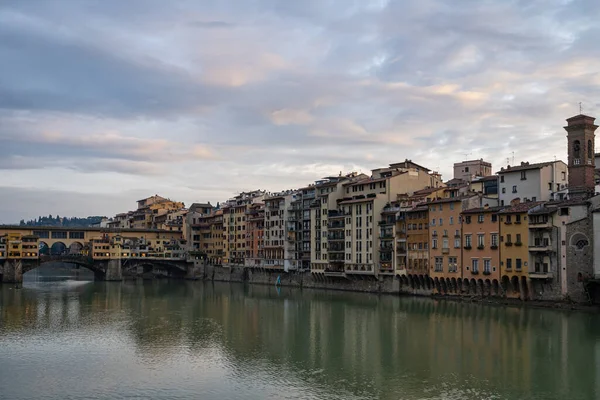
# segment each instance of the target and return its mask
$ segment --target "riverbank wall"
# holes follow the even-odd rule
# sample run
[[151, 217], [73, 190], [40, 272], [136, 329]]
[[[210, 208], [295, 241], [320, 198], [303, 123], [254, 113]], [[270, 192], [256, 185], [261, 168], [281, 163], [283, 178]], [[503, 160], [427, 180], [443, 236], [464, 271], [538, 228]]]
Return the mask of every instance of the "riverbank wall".
[[350, 275], [331, 277], [308, 271], [301, 272], [293, 271], [287, 272], [237, 266], [224, 266], [204, 265], [199, 263], [195, 265], [195, 279], [207, 281], [249, 283], [247, 284], [267, 285], [313, 289], [347, 291], [379, 294], [423, 296], [438, 299], [445, 299], [466, 302], [477, 302], [510, 305], [526, 305], [536, 307], [572, 309], [597, 309], [598, 299], [589, 297], [582, 284], [581, 288], [582, 294], [579, 298], [587, 298], [587, 301], [576, 301], [562, 294], [557, 281], [529, 281], [529, 285], [493, 284], [488, 281], [462, 280], [439, 282], [423, 276], [399, 276], [385, 275], [376, 277], [370, 276]]
[[381, 294], [425, 296], [435, 298], [451, 298], [463, 301], [509, 302], [513, 303], [526, 300], [534, 302], [565, 302], [556, 290], [547, 290], [541, 293], [510, 292], [498, 287], [496, 292], [493, 288], [482, 285], [477, 285], [465, 287], [452, 286], [436, 287], [430, 284], [428, 280], [410, 279], [402, 279], [398, 276], [361, 276], [327, 277], [321, 274], [314, 274], [308, 271], [302, 272], [293, 271], [289, 272], [251, 268], [240, 266], [227, 266], [197, 265], [195, 269], [197, 274], [196, 279], [208, 281], [246, 283], [251, 284], [280, 286], [313, 289], [348, 291]]

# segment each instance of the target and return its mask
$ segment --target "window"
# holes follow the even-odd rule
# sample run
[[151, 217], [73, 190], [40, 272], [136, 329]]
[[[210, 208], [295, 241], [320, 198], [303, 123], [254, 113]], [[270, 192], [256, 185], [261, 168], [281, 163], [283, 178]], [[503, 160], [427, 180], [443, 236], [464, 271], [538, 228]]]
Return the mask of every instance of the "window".
[[438, 246], [437, 245], [438, 240], [434, 238], [432, 241], [432, 249], [437, 249]]
[[549, 182], [548, 185], [548, 190], [552, 190], [553, 187], [552, 182]]
[[512, 188], [512, 193], [517, 193], [517, 187], [515, 184]]
[[460, 234], [459, 230], [455, 230], [455, 237], [460, 238]]
[[449, 224], [452, 225], [453, 225], [453, 217], [451, 217], [453, 216], [449, 217]]
[[569, 214], [569, 209], [566, 207], [561, 207], [559, 211], [559, 215], [564, 216], [570, 215]]
[[436, 224], [436, 222], [435, 224], [436, 220], [437, 219], [433, 218], [431, 224], [431, 226], [435, 226]]
[[472, 259], [472, 273], [478, 273], [478, 259]]
[[503, 183], [504, 183], [505, 179], [504, 181], [504, 175], [501, 175], [500, 178], [500, 182]]
[[491, 246], [493, 247], [497, 247], [498, 245], [498, 234], [496, 233], [492, 233], [491, 236]]
[[520, 224], [521, 222], [521, 216], [522, 215], [519, 214], [515, 215], [515, 222], [516, 224]]
[[484, 259], [484, 274], [490, 274], [491, 272], [491, 260], [489, 259]]
[[452, 210], [454, 210], [454, 203], [450, 203], [449, 205], [449, 209]]
[[484, 247], [484, 234], [479, 234], [477, 235], [478, 243], [478, 248], [480, 248], [480, 249]]
[[443, 224], [443, 218], [439, 218], [439, 226], [442, 226]]
[[522, 260], [519, 258], [517, 258], [516, 261], [516, 270], [519, 271], [521, 270], [522, 266]]
[[454, 248], [460, 248], [460, 239], [458, 238], [456, 238], [454, 242]]
[[445, 249], [448, 249], [449, 247], [449, 243], [448, 238], [443, 238], [443, 247], [441, 248]]
[[502, 193], [506, 193], [506, 188], [504, 187], [502, 187], [501, 191]]
[[478, 223], [483, 223], [484, 221], [484, 214], [479, 214], [478, 217]]
[[516, 234], [516, 243], [519, 244], [521, 243], [521, 234]]
[[439, 206], [439, 211], [442, 211], [443, 210], [443, 206], [441, 203]]
[[511, 236], [511, 234], [507, 234], [506, 239], [506, 244], [509, 245], [509, 244], [512, 245]]
[[465, 172], [469, 172], [469, 167], [465, 167], [465, 171], [464, 169]]
[[527, 179], [526, 175], [526, 171], [521, 171], [521, 180], [525, 180]]
[[507, 223], [505, 224], [511, 224], [512, 222], [512, 217], [511, 215], [507, 215], [506, 218], [505, 222]]
[[506, 270], [511, 270], [512, 268], [512, 259], [507, 259], [506, 262]]
[[561, 173], [561, 178], [562, 180], [566, 180], [566, 173], [567, 172], [563, 171]]
[[496, 214], [492, 214], [491, 219], [492, 222], [497, 222], [498, 216]]
[[465, 237], [465, 248], [471, 248], [472, 242], [472, 235], [470, 234], [466, 234]]
[[465, 222], [466, 224], [470, 224], [471, 222], [471, 216], [465, 216]]
[[579, 165], [580, 163], [580, 142], [579, 140], [575, 140], [573, 143], [573, 160], [575, 165]]
[[449, 272], [456, 272], [457, 270], [457, 257], [449, 257], [448, 260]]
[[443, 268], [443, 258], [441, 257], [435, 257], [435, 271], [438, 272], [442, 272]]

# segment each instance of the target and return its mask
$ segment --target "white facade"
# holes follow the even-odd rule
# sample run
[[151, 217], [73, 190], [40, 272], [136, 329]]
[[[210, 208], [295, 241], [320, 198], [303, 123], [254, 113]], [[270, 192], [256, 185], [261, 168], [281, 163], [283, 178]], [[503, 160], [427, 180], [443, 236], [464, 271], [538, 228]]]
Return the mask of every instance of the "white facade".
[[509, 205], [512, 200], [518, 198], [522, 201], [548, 201], [554, 199], [554, 194], [563, 190], [567, 187], [568, 177], [568, 169], [566, 164], [561, 161], [554, 161], [552, 162], [535, 164], [521, 163], [521, 165], [515, 167], [503, 168], [498, 172], [499, 178], [498, 196], [500, 205]]

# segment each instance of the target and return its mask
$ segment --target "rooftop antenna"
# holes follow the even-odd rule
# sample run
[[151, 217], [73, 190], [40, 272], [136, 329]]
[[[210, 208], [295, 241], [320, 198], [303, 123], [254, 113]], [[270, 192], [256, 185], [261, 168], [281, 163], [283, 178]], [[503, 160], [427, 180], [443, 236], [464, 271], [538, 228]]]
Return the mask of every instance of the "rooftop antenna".
[[515, 162], [514, 158], [514, 154], [515, 154], [513, 150], [512, 152], [512, 162], [513, 166]]
[[579, 102], [579, 110], [581, 116], [583, 113], [582, 102]]
[[464, 153], [465, 157], [465, 161], [468, 160], [468, 156], [472, 154], [473, 153]]

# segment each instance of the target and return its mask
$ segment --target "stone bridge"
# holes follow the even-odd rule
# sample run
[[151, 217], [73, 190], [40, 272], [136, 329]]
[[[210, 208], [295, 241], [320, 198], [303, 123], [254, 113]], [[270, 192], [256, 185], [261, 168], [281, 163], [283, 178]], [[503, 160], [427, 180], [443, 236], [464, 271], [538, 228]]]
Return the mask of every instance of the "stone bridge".
[[12, 259], [0, 260], [0, 283], [22, 283], [24, 274], [44, 264], [60, 262], [79, 265], [92, 271], [96, 280], [115, 281], [121, 281], [124, 275], [134, 275], [150, 274], [178, 278], [194, 279], [194, 264], [183, 259], [177, 259], [151, 258], [147, 257], [98, 260], [82, 255], [40, 255], [38, 259]]

